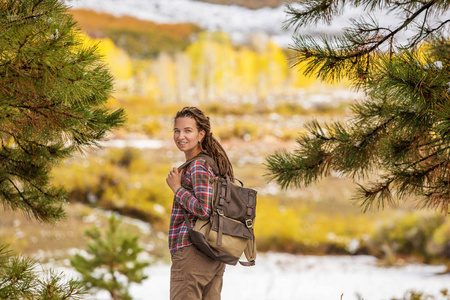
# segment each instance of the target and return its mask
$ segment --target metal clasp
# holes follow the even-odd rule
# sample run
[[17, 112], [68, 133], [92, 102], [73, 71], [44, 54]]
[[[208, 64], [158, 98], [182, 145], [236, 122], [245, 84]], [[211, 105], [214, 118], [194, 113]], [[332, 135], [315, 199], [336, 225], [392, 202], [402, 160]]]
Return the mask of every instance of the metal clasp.
[[246, 218], [245, 223], [247, 227], [248, 229], [249, 227], [249, 229], [253, 227], [253, 221], [251, 219], [247, 219]]

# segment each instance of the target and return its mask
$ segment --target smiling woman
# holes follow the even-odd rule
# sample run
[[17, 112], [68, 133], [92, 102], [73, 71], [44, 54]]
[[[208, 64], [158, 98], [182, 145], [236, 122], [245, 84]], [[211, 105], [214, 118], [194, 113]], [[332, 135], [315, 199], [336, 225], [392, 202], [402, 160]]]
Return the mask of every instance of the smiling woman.
[[[169, 246], [172, 262], [170, 281], [170, 299], [220, 299], [225, 264], [210, 258], [198, 250], [192, 243], [189, 236], [188, 223], [193, 228], [198, 218], [205, 220], [211, 216], [211, 199], [213, 192], [213, 179], [215, 175], [211, 167], [203, 157], [194, 158], [199, 154], [203, 153], [213, 158], [219, 169], [219, 173], [228, 175], [232, 177], [233, 173], [232, 167], [227, 155], [216, 139], [211, 136], [209, 119], [202, 111], [195, 107], [185, 107], [175, 115], [173, 138], [178, 149], [184, 153], [187, 161], [195, 158], [186, 168], [183, 172], [179, 172], [177, 168], [173, 168], [165, 180], [174, 193], [174, 198], [169, 230]], [[185, 222], [184, 213], [187, 218]]]

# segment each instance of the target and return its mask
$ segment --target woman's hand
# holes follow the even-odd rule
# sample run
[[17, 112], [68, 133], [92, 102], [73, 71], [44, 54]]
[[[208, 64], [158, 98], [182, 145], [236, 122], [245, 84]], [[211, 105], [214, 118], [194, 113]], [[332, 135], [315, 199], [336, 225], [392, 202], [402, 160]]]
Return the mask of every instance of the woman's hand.
[[166, 181], [168, 185], [172, 190], [175, 193], [181, 186], [181, 175], [183, 171], [179, 172], [178, 173], [178, 169], [174, 167], [169, 173], [166, 179]]

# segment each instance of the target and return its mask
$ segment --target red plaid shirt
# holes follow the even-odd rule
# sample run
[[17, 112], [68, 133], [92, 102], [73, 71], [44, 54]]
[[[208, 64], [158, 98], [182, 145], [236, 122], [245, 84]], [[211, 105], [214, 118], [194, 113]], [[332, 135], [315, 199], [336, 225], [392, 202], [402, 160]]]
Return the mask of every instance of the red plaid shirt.
[[187, 209], [187, 214], [193, 228], [197, 218], [207, 220], [211, 214], [211, 200], [213, 193], [213, 179], [215, 176], [211, 168], [203, 158], [199, 158], [192, 162], [184, 171], [181, 177], [181, 182], [182, 186], [175, 192], [173, 204], [170, 222], [169, 233], [169, 249], [172, 256], [180, 248], [193, 244], [190, 240], [187, 226], [186, 226], [183, 214], [183, 209]]

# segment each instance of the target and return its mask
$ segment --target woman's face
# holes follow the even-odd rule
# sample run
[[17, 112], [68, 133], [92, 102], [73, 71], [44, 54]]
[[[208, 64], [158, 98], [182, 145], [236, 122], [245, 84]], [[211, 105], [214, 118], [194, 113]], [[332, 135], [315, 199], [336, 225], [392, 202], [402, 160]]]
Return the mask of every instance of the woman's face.
[[205, 131], [198, 131], [195, 119], [188, 117], [180, 117], [175, 120], [174, 133], [173, 135], [174, 141], [179, 150], [185, 153], [187, 159], [195, 157], [200, 151], [199, 141], [200, 143], [205, 135]]

